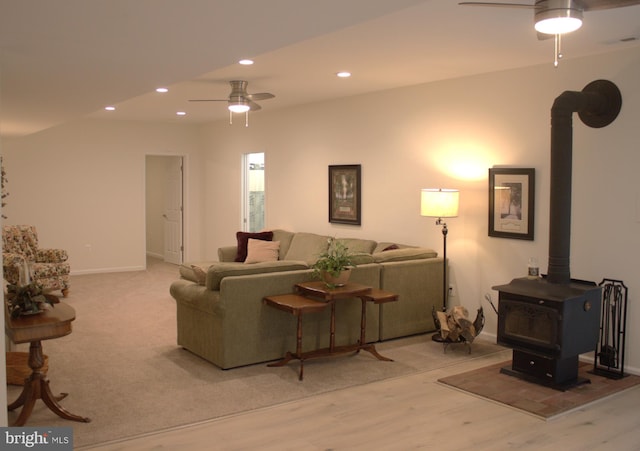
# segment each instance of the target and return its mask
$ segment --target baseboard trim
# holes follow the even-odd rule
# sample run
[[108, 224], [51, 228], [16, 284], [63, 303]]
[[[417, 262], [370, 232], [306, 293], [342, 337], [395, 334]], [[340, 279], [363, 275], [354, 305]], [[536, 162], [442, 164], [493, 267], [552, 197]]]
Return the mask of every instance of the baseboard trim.
[[129, 267], [125, 267], [103, 268], [99, 268], [70, 271], [70, 275], [74, 276], [75, 275], [93, 274], [106, 273], [123, 272], [142, 271], [147, 268], [144, 266], [133, 266]]

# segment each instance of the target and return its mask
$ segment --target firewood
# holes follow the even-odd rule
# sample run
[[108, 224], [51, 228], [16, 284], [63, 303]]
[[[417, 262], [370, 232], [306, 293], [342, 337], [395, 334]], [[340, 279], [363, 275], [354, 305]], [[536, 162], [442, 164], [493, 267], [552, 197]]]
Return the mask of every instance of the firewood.
[[445, 340], [453, 342], [464, 341], [472, 343], [480, 331], [476, 327], [475, 322], [480, 321], [481, 326], [483, 323], [483, 318], [481, 318], [481, 311], [478, 312], [479, 314], [474, 323], [470, 321], [468, 317], [468, 310], [462, 306], [456, 306], [451, 309], [449, 313], [437, 312], [437, 319], [440, 324], [440, 331], [441, 337]]
[[448, 338], [450, 330], [448, 324], [447, 319], [447, 315], [443, 312], [439, 311], [437, 312], [436, 313], [437, 317], [440, 324], [440, 329], [441, 337], [446, 340]]

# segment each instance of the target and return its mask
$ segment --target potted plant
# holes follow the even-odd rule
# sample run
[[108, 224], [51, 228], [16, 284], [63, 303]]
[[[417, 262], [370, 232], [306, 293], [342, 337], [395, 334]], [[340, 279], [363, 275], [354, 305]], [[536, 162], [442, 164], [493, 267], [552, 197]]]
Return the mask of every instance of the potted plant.
[[42, 289], [34, 282], [22, 286], [16, 285], [7, 285], [7, 294], [6, 301], [9, 312], [12, 318], [16, 318], [22, 316], [37, 314], [43, 312], [42, 304], [47, 303], [53, 306], [57, 298], [53, 296], [43, 294]]
[[349, 278], [351, 272], [351, 268], [356, 266], [353, 262], [351, 256], [345, 244], [330, 237], [327, 251], [321, 254], [312, 267], [314, 277], [323, 280], [329, 288], [333, 288], [345, 285]]

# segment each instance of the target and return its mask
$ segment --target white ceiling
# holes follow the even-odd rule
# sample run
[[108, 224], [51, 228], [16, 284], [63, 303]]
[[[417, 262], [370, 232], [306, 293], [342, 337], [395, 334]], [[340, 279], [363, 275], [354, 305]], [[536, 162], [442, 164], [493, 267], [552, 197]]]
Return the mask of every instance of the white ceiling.
[[[456, 77], [553, 62], [553, 40], [539, 41], [533, 29], [533, 12], [524, 9], [465, 7], [452, 0], [321, 0], [0, 0], [0, 133], [5, 136], [27, 134], [82, 117], [181, 122], [207, 122], [229, 118], [225, 102], [187, 102], [194, 98], [226, 98], [230, 92], [229, 79], [247, 79], [249, 93], [269, 91], [277, 97], [259, 103], [267, 110]], [[583, 28], [563, 38], [565, 59], [640, 46], [640, 5], [585, 13]], [[353, 72], [351, 79], [338, 79], [334, 74], [342, 69]], [[242, 58], [254, 58], [254, 66], [241, 66], [235, 62]], [[168, 94], [156, 94], [155, 87], [169, 87]], [[114, 112], [103, 111], [105, 105], [117, 106]], [[176, 111], [187, 111], [187, 117], [176, 117]]]

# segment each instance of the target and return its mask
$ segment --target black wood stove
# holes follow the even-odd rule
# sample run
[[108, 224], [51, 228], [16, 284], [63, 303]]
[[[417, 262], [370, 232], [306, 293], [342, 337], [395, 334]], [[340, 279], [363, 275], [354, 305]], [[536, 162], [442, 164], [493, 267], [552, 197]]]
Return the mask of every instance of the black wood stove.
[[551, 284], [545, 279], [532, 280], [527, 278], [513, 279], [510, 284], [494, 287], [499, 293], [498, 324], [498, 343], [514, 348], [512, 366], [503, 372], [556, 388], [562, 389], [586, 381], [578, 378], [578, 355], [595, 350], [598, 345], [601, 297], [601, 287], [591, 283], [580, 281], [572, 281], [568, 284]]
[[594, 283], [571, 279], [569, 265], [571, 217], [572, 137], [572, 115], [575, 111], [586, 125], [597, 128], [610, 124], [617, 116], [621, 107], [621, 95], [614, 83], [604, 80], [597, 80], [587, 85], [581, 92], [566, 91], [556, 99], [551, 110], [551, 165], [549, 263], [547, 276], [540, 279], [518, 278], [508, 284], [492, 287], [499, 292], [498, 323], [498, 343], [514, 348], [511, 368], [504, 368], [503, 372], [542, 384], [563, 390], [571, 386], [588, 381], [578, 379], [578, 358], [580, 354], [596, 350], [599, 336], [602, 288]]

